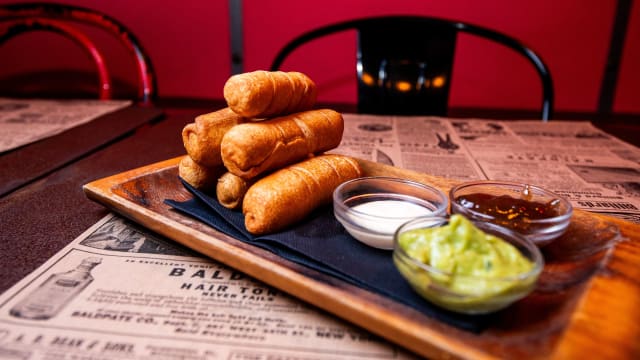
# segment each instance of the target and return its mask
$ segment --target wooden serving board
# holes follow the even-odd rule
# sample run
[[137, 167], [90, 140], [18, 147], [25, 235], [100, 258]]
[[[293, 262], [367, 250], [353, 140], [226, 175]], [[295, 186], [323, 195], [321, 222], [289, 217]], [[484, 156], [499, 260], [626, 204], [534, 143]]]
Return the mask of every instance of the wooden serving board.
[[[640, 359], [640, 226], [626, 221], [576, 210], [567, 234], [543, 249], [546, 263], [535, 292], [496, 315], [489, 328], [478, 334], [459, 329], [440, 322], [400, 303], [289, 261], [269, 252], [230, 237], [198, 221], [178, 213], [162, 202], [166, 199], [185, 200], [192, 198], [177, 179], [177, 165], [180, 158], [175, 158], [88, 183], [83, 189], [89, 198], [161, 234], [353, 323], [419, 354], [431, 358], [577, 358]], [[366, 175], [373, 176], [380, 175], [407, 178], [435, 186], [446, 192], [456, 182], [360, 159]]]

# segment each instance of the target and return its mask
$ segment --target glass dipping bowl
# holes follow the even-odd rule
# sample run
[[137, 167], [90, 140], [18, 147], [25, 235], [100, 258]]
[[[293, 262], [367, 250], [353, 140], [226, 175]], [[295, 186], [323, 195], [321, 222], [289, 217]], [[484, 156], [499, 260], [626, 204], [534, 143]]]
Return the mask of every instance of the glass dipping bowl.
[[393, 259], [395, 266], [416, 292], [431, 303], [455, 312], [467, 314], [481, 314], [494, 312], [502, 309], [527, 295], [534, 290], [537, 280], [544, 266], [543, 256], [537, 246], [519, 234], [511, 230], [492, 223], [472, 221], [475, 226], [486, 233], [497, 236], [515, 247], [524, 257], [532, 262], [533, 266], [530, 271], [511, 276], [487, 277], [468, 275], [459, 275], [440, 270], [410, 256], [400, 244], [400, 237], [405, 233], [413, 230], [444, 226], [448, 224], [449, 219], [444, 217], [429, 217], [415, 219], [404, 224], [398, 229], [394, 237], [394, 246]]
[[397, 228], [404, 223], [414, 218], [422, 216], [445, 216], [449, 205], [448, 198], [444, 192], [428, 185], [404, 179], [389, 177], [378, 176], [376, 177], [363, 177], [347, 181], [338, 186], [333, 193], [333, 204], [335, 217], [354, 238], [370, 246], [381, 249], [389, 250], [393, 249], [393, 237]]
[[460, 184], [450, 189], [451, 213], [461, 214], [470, 219], [491, 222], [511, 229], [520, 233], [540, 247], [543, 247], [562, 235], [568, 228], [573, 211], [572, 205], [569, 201], [550, 191], [537, 186], [513, 182], [486, 180], [488, 181], [473, 181]]

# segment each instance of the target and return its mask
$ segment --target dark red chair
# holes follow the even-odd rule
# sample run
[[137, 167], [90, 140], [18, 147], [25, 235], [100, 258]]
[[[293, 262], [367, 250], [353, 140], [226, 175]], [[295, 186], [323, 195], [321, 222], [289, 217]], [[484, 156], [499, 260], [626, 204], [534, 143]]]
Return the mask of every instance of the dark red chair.
[[[34, 31], [48, 31], [63, 35], [82, 47], [92, 59], [95, 64], [98, 75], [98, 97], [103, 100], [112, 98], [114, 86], [107, 67], [104, 55], [98, 48], [93, 40], [80, 29], [79, 24], [87, 24], [103, 30], [118, 39], [135, 61], [138, 80], [137, 100], [143, 103], [150, 103], [157, 95], [155, 76], [150, 58], [144, 50], [134, 35], [120, 22], [95, 10], [68, 5], [52, 3], [26, 3], [0, 6], [0, 46], [18, 35]], [[2, 81], [14, 88], [30, 83], [23, 77]], [[41, 84], [46, 80], [36, 79], [33, 84]], [[52, 76], [48, 79], [55, 82], [59, 80]], [[39, 95], [36, 88], [33, 95]]]

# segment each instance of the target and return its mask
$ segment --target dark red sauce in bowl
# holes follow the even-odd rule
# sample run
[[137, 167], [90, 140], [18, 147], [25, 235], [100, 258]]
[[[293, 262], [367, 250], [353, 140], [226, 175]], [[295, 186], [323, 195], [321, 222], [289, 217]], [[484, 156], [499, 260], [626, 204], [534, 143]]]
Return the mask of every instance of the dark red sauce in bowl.
[[520, 233], [540, 246], [546, 245], [564, 233], [569, 223], [572, 213], [572, 206], [568, 201], [552, 192], [536, 186], [509, 182], [487, 181], [476, 181], [461, 184], [451, 189], [450, 196], [452, 213], [458, 213], [475, 220], [482, 220], [498, 224], [509, 228]]

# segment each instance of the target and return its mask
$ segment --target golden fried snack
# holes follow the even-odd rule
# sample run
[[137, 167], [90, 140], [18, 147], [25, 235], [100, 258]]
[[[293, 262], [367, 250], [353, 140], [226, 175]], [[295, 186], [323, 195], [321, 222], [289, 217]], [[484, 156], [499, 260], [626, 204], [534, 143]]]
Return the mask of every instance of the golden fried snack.
[[249, 187], [254, 183], [253, 179], [249, 180], [246, 180], [229, 172], [227, 172], [218, 179], [216, 187], [216, 193], [218, 201], [221, 205], [227, 208], [232, 209], [240, 208], [244, 197]]
[[211, 167], [222, 165], [222, 160], [220, 154], [220, 143], [224, 134], [232, 127], [248, 120], [238, 115], [229, 108], [223, 108], [223, 109], [213, 112], [197, 116], [194, 122], [186, 125], [183, 129], [182, 133], [182, 137], [185, 149], [191, 158], [200, 165]]
[[308, 76], [299, 72], [288, 72], [276, 71], [272, 72], [259, 70], [231, 76], [224, 85], [223, 93], [229, 107], [239, 115], [250, 118], [262, 118], [288, 114], [311, 109], [315, 103], [317, 95], [316, 85]]
[[252, 178], [263, 172], [280, 168], [319, 153], [335, 148], [340, 144], [344, 128], [344, 122], [341, 114], [335, 111], [327, 109], [307, 111], [259, 122], [246, 123], [237, 125], [229, 130], [224, 136], [221, 143], [222, 161], [229, 172], [246, 179]]
[[218, 179], [226, 170], [222, 165], [214, 167], [209, 167], [203, 166], [197, 163], [188, 155], [186, 155], [181, 160], [178, 167], [179, 176], [188, 183], [198, 189], [205, 191], [213, 191], [214, 188]]
[[301, 220], [319, 206], [331, 202], [332, 194], [336, 187], [342, 182], [362, 176], [362, 171], [358, 163], [355, 159], [346, 156], [325, 154], [317, 156], [281, 169], [264, 177], [251, 186], [245, 195], [242, 209], [245, 216], [245, 226], [248, 231], [255, 235], [270, 233], [280, 230]]

